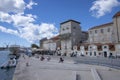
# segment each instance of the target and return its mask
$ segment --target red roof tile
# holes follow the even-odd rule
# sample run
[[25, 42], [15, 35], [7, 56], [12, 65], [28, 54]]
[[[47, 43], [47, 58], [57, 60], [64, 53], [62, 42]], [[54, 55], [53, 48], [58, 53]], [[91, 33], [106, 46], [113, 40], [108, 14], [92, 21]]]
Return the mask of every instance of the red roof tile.
[[60, 39], [60, 35], [56, 36], [50, 39], [53, 40], [59, 40]]
[[113, 18], [116, 17], [120, 16], [120, 11], [116, 13], [113, 17]]

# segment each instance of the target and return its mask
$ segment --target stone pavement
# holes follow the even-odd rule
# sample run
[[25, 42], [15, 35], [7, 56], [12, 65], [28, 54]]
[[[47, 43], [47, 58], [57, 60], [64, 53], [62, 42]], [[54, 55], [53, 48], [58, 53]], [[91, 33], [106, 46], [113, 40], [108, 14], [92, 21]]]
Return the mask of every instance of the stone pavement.
[[[25, 59], [21, 56], [17, 65], [14, 75], [13, 80], [120, 80], [120, 71], [118, 70], [106, 67], [93, 65], [81, 64], [74, 64], [74, 61], [72, 60], [67, 59], [63, 62], [65, 63], [59, 63], [59, 59], [58, 57], [56, 58], [52, 58], [49, 62], [46, 60], [42, 61], [41, 62], [39, 58], [31, 57], [30, 58], [26, 56], [25, 55]], [[30, 66], [26, 66], [27, 61], [29, 63], [28, 65]]]

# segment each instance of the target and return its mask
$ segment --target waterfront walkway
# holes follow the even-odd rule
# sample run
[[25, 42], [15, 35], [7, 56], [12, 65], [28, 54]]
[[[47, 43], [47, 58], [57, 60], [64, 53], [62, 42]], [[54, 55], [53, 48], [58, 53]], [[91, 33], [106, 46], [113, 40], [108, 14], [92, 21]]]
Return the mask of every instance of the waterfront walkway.
[[[63, 63], [59, 63], [59, 57], [52, 57], [52, 58], [49, 62], [46, 60], [42, 61], [41, 62], [39, 58], [31, 57], [30, 58], [27, 56], [21, 57], [23, 56], [21, 56], [18, 62], [14, 75], [13, 80], [120, 80], [120, 70], [118, 70], [107, 67], [93, 65], [81, 64], [74, 64], [74, 61], [70, 59], [65, 58], [65, 61]], [[28, 67], [26, 64], [28, 61]]]

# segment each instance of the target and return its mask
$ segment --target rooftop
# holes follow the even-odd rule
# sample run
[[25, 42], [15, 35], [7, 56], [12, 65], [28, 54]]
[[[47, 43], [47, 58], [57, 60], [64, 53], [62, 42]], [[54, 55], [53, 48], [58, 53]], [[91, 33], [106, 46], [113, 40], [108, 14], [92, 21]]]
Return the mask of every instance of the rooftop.
[[60, 35], [58, 35], [56, 36], [51, 38], [51, 40], [59, 40], [60, 39]]
[[94, 29], [103, 28], [105, 27], [113, 24], [113, 22], [110, 22], [108, 23], [96, 26], [93, 27], [88, 30], [90, 30]]
[[63, 24], [71, 21], [71, 22], [75, 22], [79, 24], [81, 23], [79, 22], [71, 19], [66, 21], [65, 21], [59, 24]]
[[120, 11], [118, 11], [113, 17], [113, 18], [116, 17], [120, 16]]

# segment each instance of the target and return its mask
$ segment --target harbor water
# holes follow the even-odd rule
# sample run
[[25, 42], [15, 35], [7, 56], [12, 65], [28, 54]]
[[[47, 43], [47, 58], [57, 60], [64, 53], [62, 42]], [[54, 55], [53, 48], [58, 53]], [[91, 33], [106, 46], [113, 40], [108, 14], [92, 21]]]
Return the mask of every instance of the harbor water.
[[[12, 80], [13, 75], [15, 70], [15, 68], [5, 69], [1, 69], [0, 67], [0, 80]], [[8, 61], [9, 58], [8, 55], [10, 52], [9, 50], [3, 50], [5, 51], [0, 51], [0, 66], [7, 61]]]

